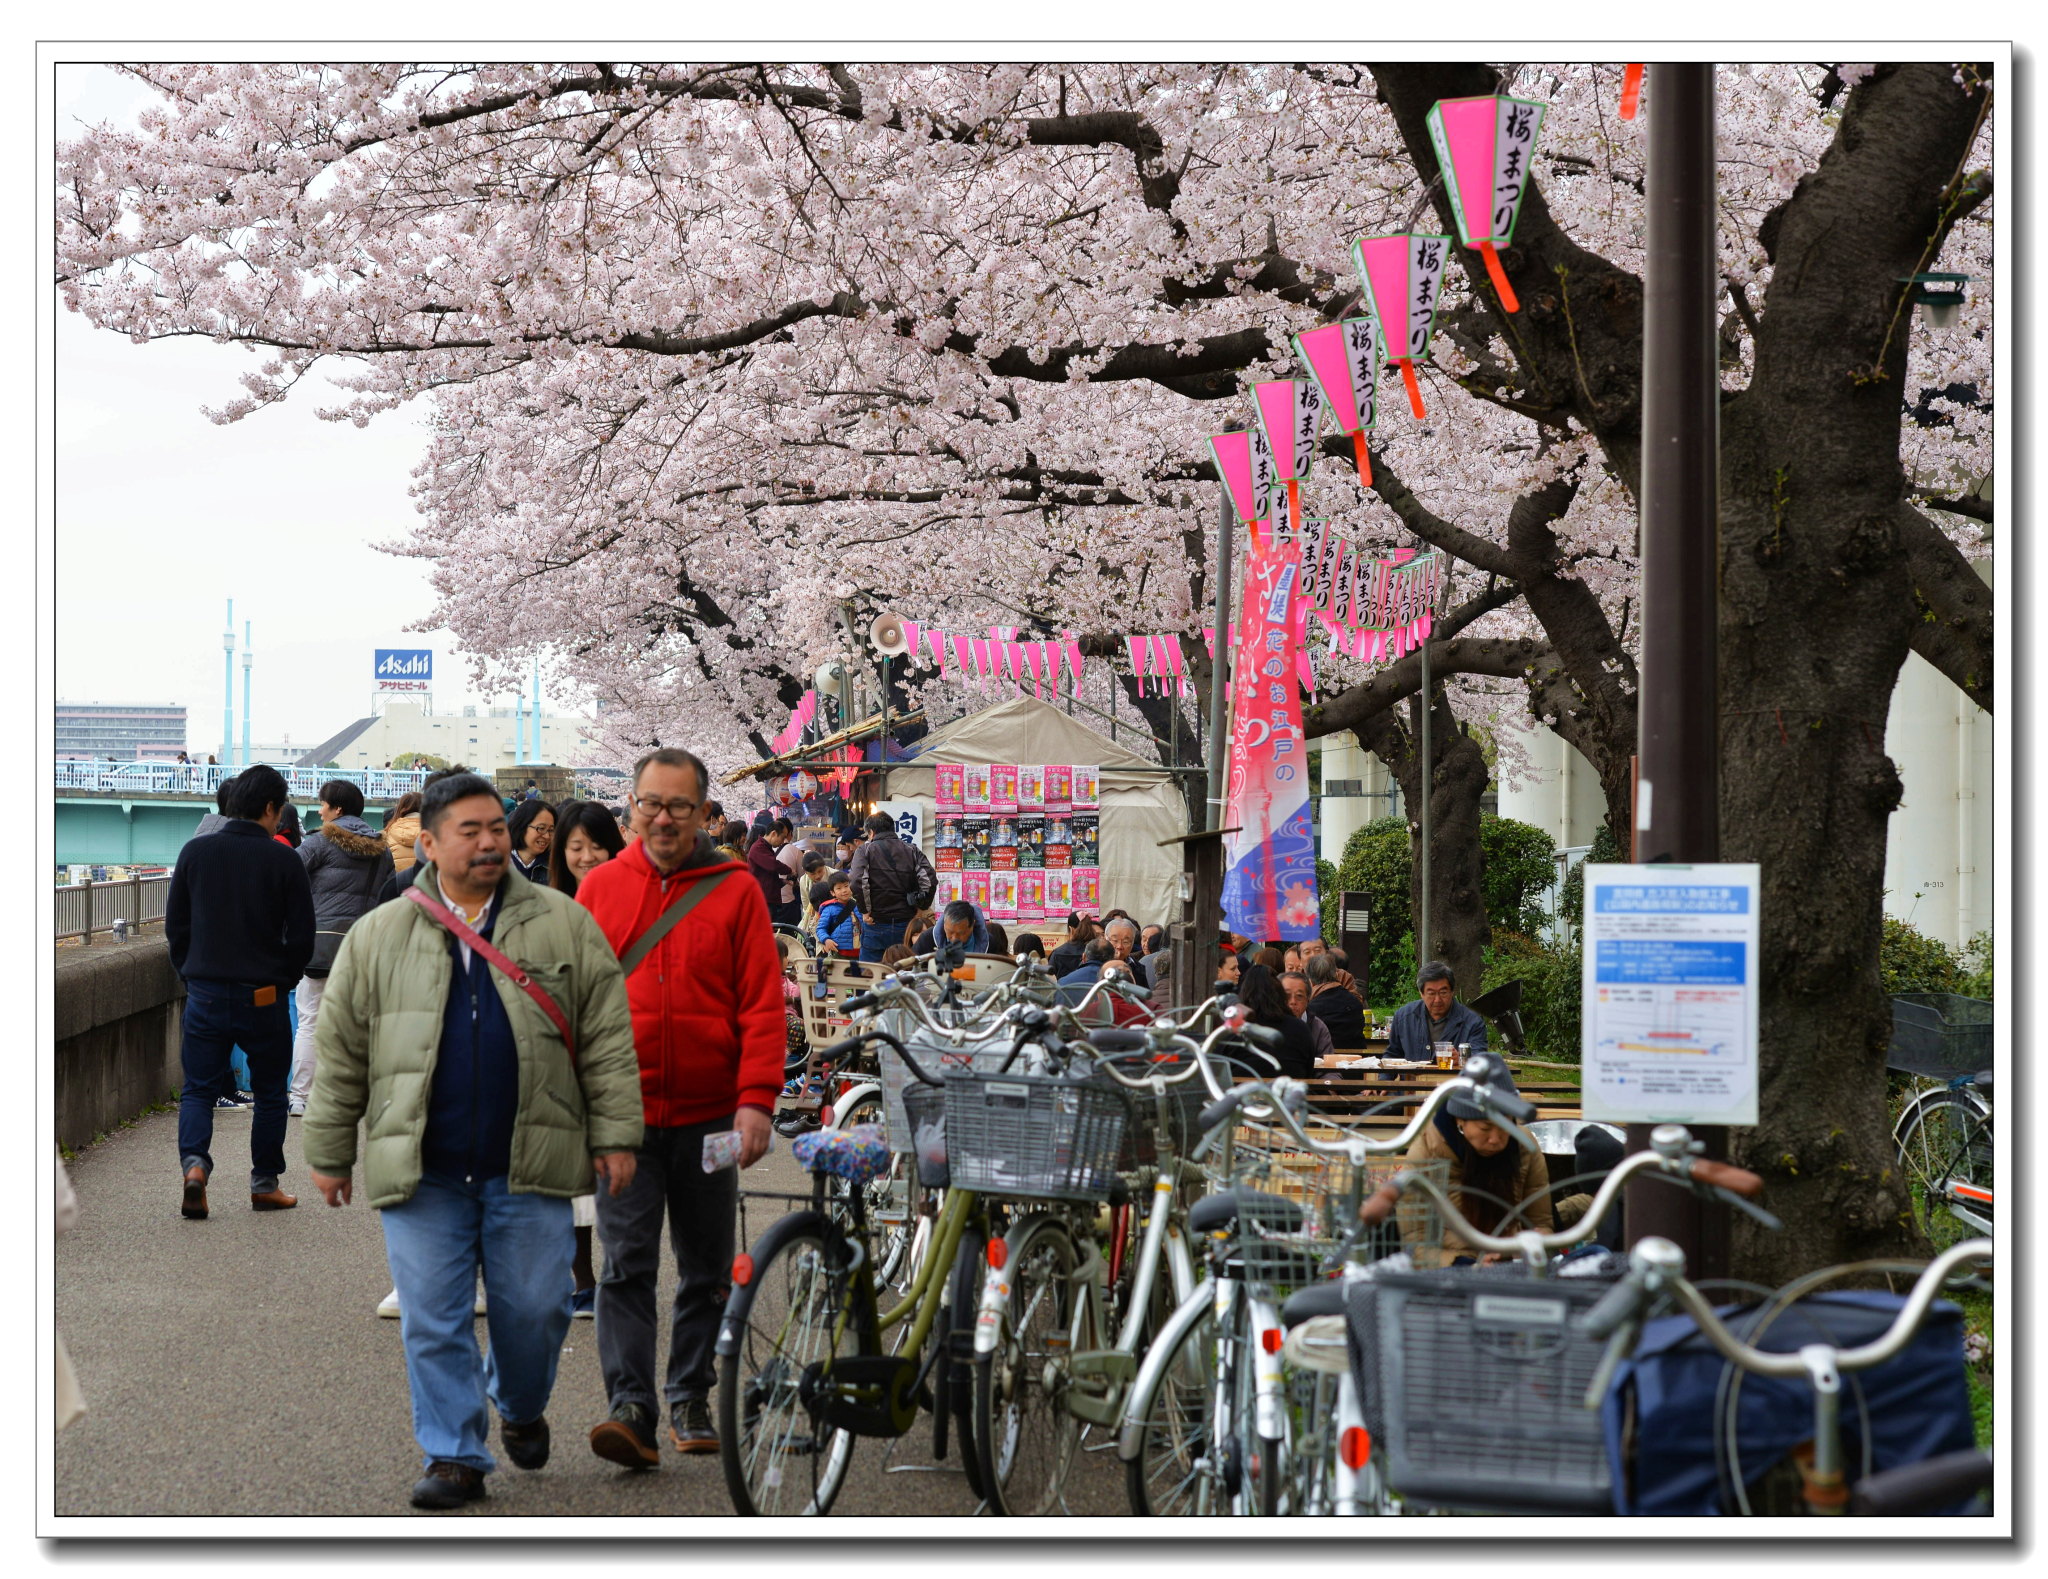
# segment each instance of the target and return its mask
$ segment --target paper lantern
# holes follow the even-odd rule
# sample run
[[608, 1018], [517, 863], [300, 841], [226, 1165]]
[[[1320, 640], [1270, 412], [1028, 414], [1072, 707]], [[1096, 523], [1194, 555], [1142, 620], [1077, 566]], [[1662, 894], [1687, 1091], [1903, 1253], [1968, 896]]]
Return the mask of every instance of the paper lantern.
[[1480, 249], [1491, 281], [1506, 311], [1518, 312], [1518, 303], [1499, 260], [1497, 248], [1510, 246], [1528, 178], [1530, 161], [1545, 110], [1543, 103], [1500, 96], [1439, 100], [1428, 113], [1426, 119], [1460, 236], [1466, 246]]
[[1256, 485], [1252, 452], [1252, 434], [1245, 432], [1234, 432], [1211, 436], [1212, 464], [1238, 517], [1249, 527], [1264, 514], [1265, 493]]
[[1376, 387], [1380, 361], [1378, 336], [1371, 318], [1351, 318], [1294, 336], [1297, 352], [1324, 397], [1326, 411], [1339, 430], [1352, 438], [1361, 484], [1370, 488], [1372, 479], [1365, 434], [1377, 426]]
[[786, 806], [790, 804], [791, 798], [788, 786], [788, 776], [778, 775], [767, 780], [766, 793], [771, 803], [777, 806]]
[[1415, 418], [1421, 421], [1426, 415], [1413, 363], [1427, 352], [1439, 299], [1441, 279], [1450, 239], [1443, 235], [1409, 234], [1362, 239], [1353, 243], [1353, 258], [1364, 297], [1387, 354], [1399, 364]]
[[1316, 439], [1321, 426], [1324, 402], [1322, 392], [1314, 380], [1283, 379], [1254, 383], [1253, 394], [1257, 427], [1271, 455], [1275, 482], [1285, 482], [1289, 504], [1288, 523], [1291, 530], [1300, 530], [1299, 483], [1309, 475]]
[[819, 790], [819, 780], [812, 774], [803, 770], [797, 770], [790, 775], [786, 781], [789, 801], [808, 801], [815, 797]]

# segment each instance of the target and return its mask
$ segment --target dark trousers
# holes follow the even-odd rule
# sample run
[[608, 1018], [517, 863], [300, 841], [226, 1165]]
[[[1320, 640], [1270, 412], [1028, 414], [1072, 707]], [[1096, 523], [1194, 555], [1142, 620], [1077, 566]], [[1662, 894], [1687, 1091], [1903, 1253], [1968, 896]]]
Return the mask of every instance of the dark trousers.
[[802, 913], [802, 901], [793, 900], [785, 904], [771, 905], [769, 911], [772, 924], [795, 927], [800, 924]]
[[238, 1045], [246, 1055], [255, 1103], [251, 1132], [251, 1192], [274, 1190], [286, 1168], [283, 1145], [287, 1124], [287, 1085], [290, 1069], [292, 1036], [285, 990], [279, 989], [272, 1004], [258, 1008], [253, 1002], [256, 985], [193, 979], [187, 981], [182, 1036], [183, 1082], [180, 1099], [178, 1141], [182, 1170], [201, 1165], [210, 1177], [215, 1166], [210, 1150], [217, 1098], [229, 1088], [232, 1055]]
[[689, 1399], [709, 1399], [715, 1380], [714, 1344], [730, 1285], [730, 1269], [734, 1253], [738, 1170], [730, 1167], [709, 1175], [701, 1169], [704, 1137], [733, 1129], [732, 1114], [686, 1127], [646, 1127], [631, 1186], [615, 1198], [601, 1182], [596, 1195], [597, 1230], [604, 1250], [604, 1269], [595, 1300], [596, 1335], [609, 1404], [639, 1403], [659, 1415], [654, 1375], [659, 1254], [664, 1212], [678, 1269], [663, 1397], [670, 1408]]

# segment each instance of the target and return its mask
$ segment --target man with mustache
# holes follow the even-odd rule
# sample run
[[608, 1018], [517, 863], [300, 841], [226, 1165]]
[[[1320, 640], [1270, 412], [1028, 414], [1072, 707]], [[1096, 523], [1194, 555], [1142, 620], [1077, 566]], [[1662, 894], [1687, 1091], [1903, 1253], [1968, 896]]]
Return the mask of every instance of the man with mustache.
[[[643, 1129], [639, 1071], [621, 966], [598, 926], [579, 904], [512, 871], [504, 806], [488, 780], [466, 772], [431, 785], [421, 805], [423, 865], [407, 896], [363, 915], [344, 937], [323, 995], [313, 1087], [301, 1135], [313, 1182], [333, 1208], [350, 1202], [359, 1123], [367, 1120], [363, 1157], [368, 1204], [379, 1209], [400, 1312], [415, 1435], [427, 1464], [411, 1495], [415, 1507], [452, 1508], [481, 1497], [495, 1463], [486, 1445], [490, 1405], [499, 1411], [503, 1449], [520, 1468], [537, 1471], [549, 1458], [548, 1402], [571, 1315], [572, 1199], [602, 1184], [616, 1195], [631, 1182]], [[488, 1362], [477, 1351], [473, 1301], [480, 1266], [487, 1294]]]

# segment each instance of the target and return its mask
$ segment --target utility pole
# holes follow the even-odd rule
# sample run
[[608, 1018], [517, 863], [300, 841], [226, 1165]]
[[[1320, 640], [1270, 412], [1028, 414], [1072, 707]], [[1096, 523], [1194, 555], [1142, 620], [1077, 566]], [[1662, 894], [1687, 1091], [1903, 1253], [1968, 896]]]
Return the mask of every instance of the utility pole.
[[1430, 916], [1431, 881], [1432, 723], [1433, 704], [1429, 641], [1426, 636], [1421, 643], [1421, 691], [1422, 701], [1420, 735], [1422, 762], [1420, 808], [1420, 879], [1416, 958], [1418, 967], [1432, 960]]
[[[1707, 864], [1718, 860], [1718, 406], [1714, 65], [1710, 63], [1652, 64], [1646, 175], [1645, 315], [1640, 522], [1642, 577], [1639, 760], [1633, 859]], [[1625, 1197], [1628, 1240], [1664, 1236], [1684, 1250], [1693, 1277], [1728, 1275], [1728, 1211], [1651, 1181], [1630, 1182]], [[1711, 1157], [1726, 1158], [1727, 1128], [1695, 1129]], [[1646, 1148], [1650, 1125], [1629, 1125], [1629, 1151]]]
[[535, 761], [542, 760], [542, 696], [537, 654], [533, 666], [533, 700], [531, 758]]

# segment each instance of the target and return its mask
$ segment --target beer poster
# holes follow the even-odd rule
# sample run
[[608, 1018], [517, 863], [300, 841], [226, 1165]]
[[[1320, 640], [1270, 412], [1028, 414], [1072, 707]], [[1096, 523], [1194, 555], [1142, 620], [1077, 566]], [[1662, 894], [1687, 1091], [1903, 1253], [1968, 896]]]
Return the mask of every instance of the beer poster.
[[963, 808], [968, 813], [988, 813], [991, 808], [991, 783], [990, 768], [986, 765], [966, 764], [963, 768]]
[[1072, 870], [1072, 908], [1083, 915], [1100, 916], [1099, 887], [1099, 869], [1094, 867], [1077, 867]]
[[985, 870], [970, 869], [962, 873], [962, 898], [979, 909], [986, 915], [990, 899], [990, 882], [992, 874]]
[[1076, 811], [1070, 819], [1071, 838], [1071, 865], [1076, 868], [1099, 867], [1099, 814]]
[[989, 900], [986, 913], [988, 918], [1001, 921], [1013, 921], [1017, 919], [1018, 875], [1015, 870], [995, 870], [989, 873]]
[[1021, 815], [1044, 811], [1046, 768], [1037, 764], [1020, 764], [1017, 768], [1017, 808]]
[[1072, 816], [1067, 814], [1056, 815], [1048, 814], [1045, 827], [1044, 861], [1046, 869], [1069, 868], [1073, 865], [1072, 852]]
[[970, 812], [961, 818], [963, 858], [962, 869], [969, 872], [990, 870], [991, 865], [991, 818], [984, 812], [979, 814]]
[[1044, 873], [1044, 905], [1046, 915], [1055, 919], [1063, 919], [1073, 909], [1071, 881], [1073, 874], [1069, 868], [1048, 866]]
[[989, 818], [990, 834], [990, 851], [989, 868], [994, 871], [1017, 871], [1019, 864], [1018, 837], [1018, 819], [1014, 813], [997, 812]]
[[942, 870], [937, 871], [937, 886], [933, 901], [934, 908], [940, 912], [949, 904], [961, 898], [963, 883], [963, 873], [957, 870]]
[[1072, 804], [1072, 767], [1065, 765], [1049, 765], [1044, 766], [1044, 791], [1045, 809], [1049, 817], [1070, 811]]
[[1042, 870], [1045, 865], [1045, 835], [1046, 819], [1042, 813], [1032, 814], [1021, 814], [1017, 822], [1017, 866], [1019, 870]]
[[1076, 765], [1071, 768], [1071, 807], [1076, 810], [1094, 810], [1098, 808], [1100, 771], [1099, 766], [1092, 765], [1086, 766]]
[[937, 872], [957, 872], [963, 868], [963, 838], [962, 815], [957, 808], [949, 810], [942, 807], [936, 817], [933, 866]]
[[996, 764], [987, 769], [990, 776], [990, 809], [993, 814], [1014, 816], [1018, 809], [1018, 767], [1014, 764]]
[[1045, 876], [1044, 870], [1020, 868], [1018, 873], [1017, 918], [1021, 921], [1036, 921], [1044, 918]]
[[964, 790], [963, 769], [960, 764], [939, 763], [935, 767], [935, 802], [937, 814], [941, 817], [950, 812], [957, 814], [964, 810], [963, 798]]

